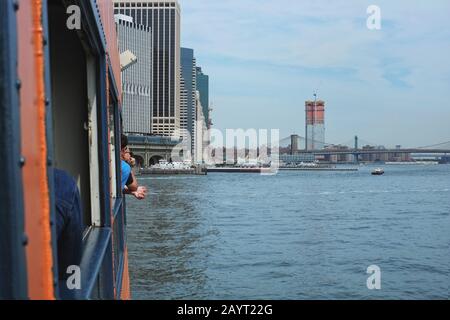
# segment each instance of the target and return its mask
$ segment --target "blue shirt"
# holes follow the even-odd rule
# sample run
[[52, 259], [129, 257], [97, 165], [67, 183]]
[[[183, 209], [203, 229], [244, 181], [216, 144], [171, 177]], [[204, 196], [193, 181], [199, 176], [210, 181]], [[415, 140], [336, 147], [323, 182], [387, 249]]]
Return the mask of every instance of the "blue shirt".
[[128, 163], [123, 160], [121, 160], [121, 169], [122, 173], [121, 178], [121, 185], [123, 191], [129, 178], [131, 173], [131, 167]]
[[[82, 233], [83, 229], [82, 214], [82, 205], [79, 191], [75, 180], [68, 174], [64, 171], [54, 168], [54, 175], [55, 202], [56, 212], [56, 223], [59, 279], [64, 279], [68, 277], [67, 268], [72, 265], [79, 265], [81, 260], [82, 250]], [[65, 286], [65, 282], [61, 282], [61, 286]]]

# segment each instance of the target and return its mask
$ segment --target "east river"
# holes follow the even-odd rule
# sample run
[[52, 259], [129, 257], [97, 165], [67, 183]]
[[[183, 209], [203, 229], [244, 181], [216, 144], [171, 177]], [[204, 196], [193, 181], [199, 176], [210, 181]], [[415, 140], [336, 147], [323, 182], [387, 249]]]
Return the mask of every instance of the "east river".
[[[127, 198], [127, 225], [132, 295], [133, 299], [448, 299], [450, 278], [450, 165], [386, 165], [384, 176], [372, 176], [369, 172], [375, 167], [363, 166], [358, 172], [281, 172], [273, 177], [256, 174], [211, 173], [207, 176], [140, 176], [139, 181], [150, 189], [147, 199], [141, 202]], [[366, 269], [374, 264], [380, 268], [381, 289], [369, 290], [366, 283], [369, 276]]]

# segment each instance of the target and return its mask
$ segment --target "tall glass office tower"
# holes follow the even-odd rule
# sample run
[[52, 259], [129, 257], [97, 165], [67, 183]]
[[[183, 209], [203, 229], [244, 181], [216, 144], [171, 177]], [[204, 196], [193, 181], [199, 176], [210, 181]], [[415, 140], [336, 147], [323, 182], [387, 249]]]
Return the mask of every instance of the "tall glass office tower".
[[152, 134], [169, 136], [175, 134], [179, 136], [180, 122], [180, 21], [180, 6], [176, 0], [143, 0], [139, 1], [135, 0], [114, 0], [115, 14], [121, 14], [132, 17], [135, 23], [144, 25], [150, 27], [153, 33], [153, 57], [152, 80], [152, 96], [153, 100], [152, 107]]
[[196, 107], [196, 93], [197, 89], [196, 76], [196, 60], [194, 54], [194, 50], [187, 48], [181, 48], [181, 70], [187, 95], [187, 129], [190, 134], [192, 138], [192, 149], [193, 149], [195, 137]]

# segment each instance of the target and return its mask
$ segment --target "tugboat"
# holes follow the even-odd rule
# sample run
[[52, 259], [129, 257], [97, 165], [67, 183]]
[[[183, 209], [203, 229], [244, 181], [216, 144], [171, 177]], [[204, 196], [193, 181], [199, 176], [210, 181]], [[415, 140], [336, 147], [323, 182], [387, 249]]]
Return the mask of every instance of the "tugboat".
[[373, 170], [371, 174], [374, 175], [382, 175], [384, 174], [384, 170], [381, 168], [377, 168]]

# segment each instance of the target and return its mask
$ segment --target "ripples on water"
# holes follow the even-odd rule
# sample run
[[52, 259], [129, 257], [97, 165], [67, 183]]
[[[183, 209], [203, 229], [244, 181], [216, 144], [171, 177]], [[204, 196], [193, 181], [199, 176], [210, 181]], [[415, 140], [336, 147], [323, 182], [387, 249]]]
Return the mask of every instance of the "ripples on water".
[[[132, 291], [134, 299], [399, 299], [448, 298], [450, 266], [450, 196], [450, 165], [435, 166], [385, 166], [385, 176], [370, 176], [370, 167], [364, 167], [358, 172], [282, 172], [275, 176], [263, 176], [255, 174], [210, 174], [206, 176], [152, 176], [139, 178], [150, 190], [149, 198], [142, 203], [128, 198], [128, 240]], [[381, 268], [382, 290], [368, 290], [366, 286], [366, 268], [374, 263]]]

